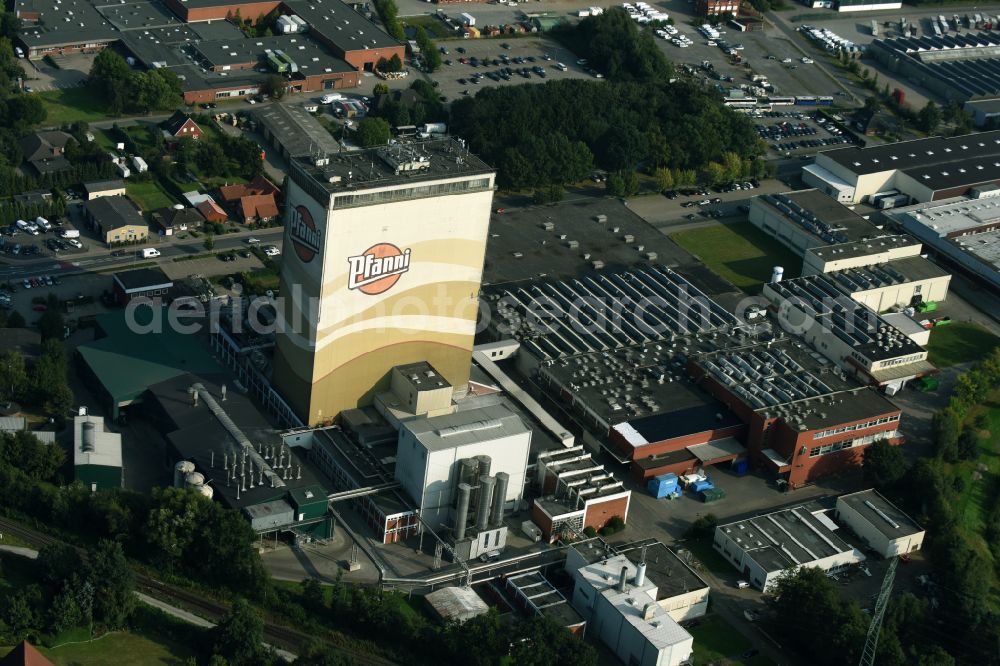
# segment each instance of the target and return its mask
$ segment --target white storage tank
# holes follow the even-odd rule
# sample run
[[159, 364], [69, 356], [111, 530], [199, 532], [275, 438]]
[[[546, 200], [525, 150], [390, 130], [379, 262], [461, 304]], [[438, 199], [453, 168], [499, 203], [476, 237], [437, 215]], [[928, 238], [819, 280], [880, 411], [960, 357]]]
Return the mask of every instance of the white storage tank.
[[195, 466], [191, 461], [182, 460], [175, 465], [174, 472], [174, 487], [182, 487], [185, 479], [187, 476], [195, 471]]
[[195, 471], [186, 475], [184, 479], [185, 487], [190, 488], [197, 488], [203, 486], [205, 481], [204, 475]]
[[212, 487], [208, 485], [202, 485], [197, 487], [197, 490], [205, 497], [211, 500], [214, 496], [214, 491]]
[[773, 284], [780, 283], [783, 277], [783, 273], [784, 269], [780, 266], [774, 266], [770, 282]]

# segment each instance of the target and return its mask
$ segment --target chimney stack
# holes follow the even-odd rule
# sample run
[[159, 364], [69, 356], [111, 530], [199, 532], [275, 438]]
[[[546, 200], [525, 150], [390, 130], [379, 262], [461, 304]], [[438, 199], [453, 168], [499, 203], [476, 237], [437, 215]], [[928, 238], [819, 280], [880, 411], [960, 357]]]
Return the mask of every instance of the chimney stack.
[[476, 525], [476, 530], [481, 531], [486, 530], [488, 526], [488, 522], [495, 483], [495, 478], [488, 476], [481, 476], [479, 480], [479, 490]]
[[460, 483], [458, 487], [458, 498], [454, 531], [456, 543], [464, 538], [466, 529], [466, 525], [468, 518], [469, 507], [472, 488], [468, 483]]
[[626, 591], [628, 574], [628, 567], [624, 565], [621, 569], [619, 581], [617, 587], [617, 591], [624, 593]]

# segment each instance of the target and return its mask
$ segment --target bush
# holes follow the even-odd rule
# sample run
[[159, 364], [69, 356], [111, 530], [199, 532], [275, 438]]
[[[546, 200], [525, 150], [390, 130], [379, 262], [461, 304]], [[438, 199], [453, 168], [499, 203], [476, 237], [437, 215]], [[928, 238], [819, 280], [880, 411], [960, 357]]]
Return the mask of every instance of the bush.
[[591, 526], [587, 526], [589, 527], [585, 527], [583, 531], [586, 536], [590, 538], [593, 538], [597, 536], [597, 530]]
[[693, 537], [699, 538], [712, 535], [718, 523], [717, 517], [714, 514], [710, 513], [697, 519], [692, 525], [689, 534]]

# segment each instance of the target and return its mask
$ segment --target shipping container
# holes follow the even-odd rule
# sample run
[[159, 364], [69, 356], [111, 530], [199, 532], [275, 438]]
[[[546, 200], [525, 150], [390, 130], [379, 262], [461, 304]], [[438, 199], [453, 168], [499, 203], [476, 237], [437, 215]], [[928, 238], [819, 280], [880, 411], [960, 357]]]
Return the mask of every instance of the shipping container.
[[678, 485], [678, 477], [674, 474], [668, 473], [649, 480], [647, 484], [647, 489], [652, 496], [658, 499], [665, 497], [672, 494], [677, 491]]
[[714, 488], [712, 482], [706, 479], [701, 481], [696, 482], [691, 485], [691, 488], [693, 492], [697, 493]]
[[703, 502], [708, 503], [720, 500], [725, 497], [725, 491], [719, 488], [714, 488], [714, 487], [699, 493], [699, 497]]

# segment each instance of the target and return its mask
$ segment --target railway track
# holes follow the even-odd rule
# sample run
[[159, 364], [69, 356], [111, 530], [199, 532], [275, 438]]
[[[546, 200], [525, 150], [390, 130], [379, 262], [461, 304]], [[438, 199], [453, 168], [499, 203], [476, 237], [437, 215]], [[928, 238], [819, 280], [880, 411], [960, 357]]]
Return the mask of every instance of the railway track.
[[[145, 574], [135, 572], [136, 586], [143, 591], [212, 622], [219, 622], [229, 611], [229, 606], [159, 581]], [[317, 636], [275, 623], [266, 622], [264, 628], [264, 640], [270, 645], [296, 653]], [[48, 545], [62, 543], [60, 540], [0, 516], [0, 531], [14, 535], [34, 547], [39, 548]], [[339, 655], [360, 666], [391, 666], [396, 663], [378, 656], [359, 652], [342, 647], [325, 644], [328, 650]]]

